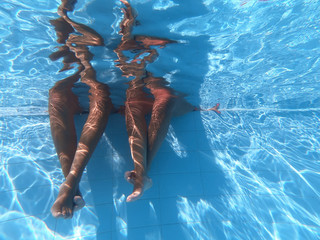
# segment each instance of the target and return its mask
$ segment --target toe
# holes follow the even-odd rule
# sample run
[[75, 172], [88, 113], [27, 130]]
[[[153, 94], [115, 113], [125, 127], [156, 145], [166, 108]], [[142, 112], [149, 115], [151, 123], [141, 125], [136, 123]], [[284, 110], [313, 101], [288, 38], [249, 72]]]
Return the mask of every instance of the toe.
[[63, 209], [61, 213], [62, 217], [65, 218], [66, 218], [67, 213], [65, 209]]
[[63, 217], [62, 213], [59, 211], [52, 211], [52, 216], [56, 218], [60, 218]]
[[125, 178], [127, 181], [128, 182], [132, 184], [134, 184], [134, 173], [135, 175], [134, 171], [129, 171], [125, 172]]
[[71, 209], [65, 208], [64, 208], [62, 213], [64, 218], [67, 219], [71, 218], [72, 217], [72, 213]]
[[73, 201], [74, 203], [74, 211], [78, 211], [79, 210], [85, 206], [85, 202], [81, 196], [75, 196]]
[[136, 191], [134, 192], [130, 195], [128, 196], [126, 200], [127, 202], [131, 202], [137, 200], [141, 197], [142, 193], [140, 191]]

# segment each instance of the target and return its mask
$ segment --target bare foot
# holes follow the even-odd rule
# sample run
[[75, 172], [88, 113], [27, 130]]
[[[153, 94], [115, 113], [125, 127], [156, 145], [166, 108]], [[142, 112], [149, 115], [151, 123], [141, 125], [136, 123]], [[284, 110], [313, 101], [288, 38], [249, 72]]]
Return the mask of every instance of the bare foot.
[[[67, 185], [64, 182], [60, 187], [59, 193], [58, 196], [51, 209], [52, 215], [57, 218], [70, 218], [73, 216], [74, 202], [75, 195], [72, 193], [72, 189]], [[79, 200], [79, 198], [76, 199], [78, 206], [81, 202], [81, 200]], [[80, 197], [82, 199], [79, 195], [75, 197]]]
[[130, 183], [134, 185], [134, 188], [132, 193], [128, 196], [126, 200], [127, 202], [131, 202], [137, 200], [142, 196], [144, 191], [148, 189], [152, 186], [152, 181], [149, 177], [145, 176], [138, 176], [135, 171], [127, 171], [125, 174], [125, 179]]
[[81, 209], [85, 206], [85, 202], [81, 195], [77, 195], [73, 198], [74, 208], [73, 207], [74, 212], [75, 212]]
[[128, 182], [132, 184], [134, 184], [133, 177], [134, 179], [135, 173], [134, 171], [128, 171], [126, 172], [125, 173], [125, 178], [127, 181]]

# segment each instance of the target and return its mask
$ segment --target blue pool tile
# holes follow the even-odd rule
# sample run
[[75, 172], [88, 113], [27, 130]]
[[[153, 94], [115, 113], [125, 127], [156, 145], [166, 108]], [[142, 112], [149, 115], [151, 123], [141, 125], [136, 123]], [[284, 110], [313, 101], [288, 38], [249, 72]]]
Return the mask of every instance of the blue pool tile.
[[[93, 153], [91, 158], [95, 158], [108, 157], [113, 154], [113, 149], [110, 143], [108, 136], [105, 134], [103, 134], [98, 143]], [[109, 160], [111, 162], [112, 162], [110, 157]]]
[[92, 156], [86, 168], [87, 170], [87, 174], [89, 179], [93, 181], [109, 179], [113, 177], [113, 156], [111, 153], [99, 154], [99, 156], [97, 152], [94, 156]]
[[[161, 144], [157, 153], [158, 154], [162, 152], [168, 152], [172, 151], [172, 146], [173, 146], [172, 142], [175, 142], [175, 144], [177, 140], [174, 136], [174, 138], [170, 137], [167, 135], [165, 139]], [[174, 141], [171, 140], [174, 139]]]
[[[130, 150], [128, 141], [128, 137], [127, 133], [122, 133], [118, 134], [114, 134], [110, 135], [107, 134], [109, 142], [113, 150], [113, 154], [115, 155], [116, 154], [120, 156], [124, 156], [127, 158], [129, 155], [130, 157]], [[132, 160], [130, 159], [125, 159], [128, 160]]]
[[257, 214], [260, 220], [266, 223], [275, 223], [298, 224], [302, 226], [311, 227], [309, 228], [319, 227], [318, 220], [318, 206], [320, 202], [320, 198], [307, 198], [287, 196], [259, 196], [258, 199], [261, 205], [264, 206], [265, 211]]
[[212, 150], [210, 151], [196, 151], [191, 154], [194, 155], [195, 155], [199, 162], [200, 168], [201, 171], [203, 172], [221, 171], [219, 165], [216, 161], [217, 156], [225, 156], [224, 151]]
[[130, 171], [134, 169], [134, 166], [133, 161], [129, 153], [126, 155], [121, 155], [117, 153], [116, 153], [112, 155], [113, 167], [113, 176], [116, 178], [123, 178], [126, 171]]
[[290, 195], [306, 197], [319, 197], [320, 195], [317, 185], [318, 187], [320, 183], [317, 172], [306, 171], [304, 172], [289, 171], [287, 172], [282, 172], [280, 176], [282, 183], [283, 187], [283, 191], [286, 195]]
[[[21, 181], [18, 176], [21, 174], [30, 174], [29, 178], [34, 180], [33, 184], [43, 185], [42, 184], [46, 185], [56, 177], [62, 175], [62, 173], [59, 174], [60, 170], [60, 163], [56, 160], [47, 160], [33, 161], [27, 158], [25, 159], [20, 158], [19, 156], [17, 157], [12, 156], [12, 158], [4, 159], [5, 165], [0, 165], [0, 169], [7, 172], [11, 171], [11, 175], [7, 174], [3, 175], [3, 184], [4, 182], [3, 190], [23, 188], [27, 188], [31, 186], [29, 181]], [[48, 181], [43, 181], [37, 180], [39, 178], [44, 178]], [[6, 184], [10, 182], [8, 186]]]
[[152, 199], [159, 198], [160, 196], [160, 190], [159, 192], [160, 184], [160, 179], [159, 175], [155, 175], [149, 174], [150, 180], [151, 178], [152, 183], [151, 187], [145, 191], [141, 199]]
[[297, 126], [294, 128], [288, 128], [284, 127], [274, 128], [278, 130], [276, 131], [268, 132], [268, 128], [264, 128], [264, 132], [269, 133], [264, 135], [265, 143], [266, 147], [273, 148], [278, 150], [282, 150], [286, 149], [290, 151], [294, 151], [298, 153], [297, 154], [306, 152], [307, 151], [313, 151], [319, 148], [319, 142], [316, 140], [320, 137], [318, 128], [310, 129], [305, 129], [304, 126], [298, 127]]
[[[2, 206], [0, 210], [1, 214], [0, 223], [3, 223], [17, 219], [32, 217], [40, 220], [46, 222], [47, 225], [54, 229], [55, 224], [54, 220], [51, 216], [50, 209], [54, 199], [50, 194], [50, 191], [48, 191], [44, 188], [40, 188], [34, 189], [30, 188], [22, 193], [13, 191], [5, 192], [1, 192], [0, 196], [2, 200]], [[46, 194], [40, 196], [35, 192], [40, 190]]]
[[[55, 199], [55, 196], [53, 195], [52, 186], [45, 186], [41, 187], [37, 186], [32, 186], [32, 187], [19, 191], [15, 191], [11, 193], [9, 192], [3, 194], [9, 194], [14, 196], [15, 201], [11, 202], [9, 209], [12, 208], [11, 210], [16, 210], [23, 209], [24, 214], [32, 215], [45, 214], [50, 215], [50, 210], [53, 203]], [[39, 194], [40, 190], [42, 194], [40, 196]]]
[[107, 125], [105, 132], [108, 134], [106, 135], [122, 134], [126, 134], [125, 117], [119, 114], [111, 114], [109, 117]]
[[305, 173], [301, 172], [301, 173], [291, 170], [270, 171], [266, 170], [260, 171], [244, 171], [239, 169], [237, 172], [233, 173], [229, 171], [225, 172], [226, 178], [229, 179], [234, 178], [228, 184], [232, 185], [237, 186], [238, 189], [242, 189], [244, 193], [254, 193], [260, 195], [267, 195], [271, 194], [282, 195], [286, 195], [294, 197], [319, 197], [319, 193], [317, 189], [318, 182], [317, 174], [315, 173], [306, 171]]
[[56, 239], [63, 238], [75, 238], [81, 236], [85, 236], [96, 235], [97, 232], [99, 227], [99, 219], [97, 215], [96, 214], [96, 209], [89, 206], [84, 208], [80, 210], [82, 211], [75, 212], [73, 218], [71, 219], [57, 219], [57, 223], [55, 231], [56, 233]]
[[288, 157], [293, 156], [297, 157], [297, 160], [310, 161], [314, 160], [319, 161], [320, 159], [320, 148], [316, 148], [310, 147], [309, 148], [305, 147], [300, 147], [298, 148], [286, 148], [281, 151], [282, 152], [285, 154], [289, 155]]
[[19, 218], [12, 220], [14, 221], [9, 221], [2, 223], [0, 223], [0, 227], [2, 230], [0, 235], [1, 239], [22, 239], [43, 239], [54, 240], [54, 234], [55, 236], [54, 227], [53, 229], [40, 219], [36, 217], [31, 216], [27, 216], [25, 217]]
[[141, 199], [134, 202], [126, 203], [124, 197], [122, 202], [118, 204], [118, 209], [115, 213], [114, 218], [117, 221], [114, 221], [114, 227], [118, 232], [122, 229], [127, 229], [143, 227], [148, 227], [155, 226], [160, 224], [160, 217], [161, 211], [160, 213], [159, 199]]
[[223, 216], [223, 207], [221, 199], [217, 198], [207, 198], [202, 196], [200, 197], [180, 197], [167, 199], [163, 200], [161, 207], [162, 209], [162, 226], [165, 226], [169, 224], [183, 224], [186, 228], [192, 228], [188, 230], [197, 229], [202, 231], [206, 231], [212, 235], [215, 231], [216, 235], [219, 231], [219, 225], [228, 219], [227, 216]]
[[177, 152], [181, 152], [189, 150], [194, 150], [196, 147], [194, 143], [194, 131], [190, 131], [186, 132], [176, 131], [172, 128], [169, 128], [168, 134], [167, 135], [165, 139], [162, 143], [159, 149], [158, 153], [165, 152], [170, 152], [174, 151]]
[[205, 124], [208, 122], [210, 122], [213, 129], [217, 130], [219, 129], [219, 125], [220, 120], [218, 119], [221, 117], [214, 112], [200, 112], [199, 111], [191, 113], [193, 116], [195, 124], [195, 129], [199, 131], [203, 131], [204, 129]]
[[14, 116], [12, 117], [6, 117], [5, 119], [6, 125], [5, 132], [3, 132], [0, 136], [1, 139], [9, 139], [13, 140], [18, 139], [30, 139], [47, 137], [50, 132], [49, 116]]
[[[241, 210], [242, 206], [235, 207], [234, 215], [231, 215], [232, 211], [228, 210], [229, 206], [225, 205], [224, 201], [217, 198], [215, 200], [205, 199], [201, 199], [199, 200], [184, 199], [184, 201], [173, 201], [173, 205], [176, 202], [179, 213], [173, 212], [172, 215], [163, 215], [167, 223], [163, 222], [162, 227], [163, 236], [166, 237], [169, 233], [174, 234], [178, 233], [184, 235], [184, 237], [177, 237], [183, 239], [230, 239], [233, 235], [237, 239], [261, 239], [269, 236], [270, 232], [274, 232], [276, 228], [280, 229], [281, 227], [286, 225], [294, 231], [294, 229], [305, 228], [304, 235], [296, 232], [296, 236], [293, 239], [297, 238], [297, 236], [317, 236], [317, 226], [313, 225], [307, 225], [306, 222], [297, 223], [286, 215], [286, 211], [283, 211], [281, 216], [281, 212], [277, 212], [277, 204], [275, 201], [272, 205], [271, 199], [260, 201], [259, 208], [263, 207], [265, 210], [265, 215], [259, 215], [254, 216], [238, 214]], [[176, 220], [180, 220], [179, 224], [171, 224]], [[247, 206], [246, 212], [250, 211], [250, 205]], [[306, 234], [307, 232], [311, 232], [314, 231], [314, 234]], [[286, 233], [282, 229], [281, 234]], [[251, 211], [254, 213], [258, 213], [258, 211]], [[177, 219], [174, 216], [181, 216]], [[172, 229], [167, 233], [167, 229]], [[305, 238], [308, 239], [315, 239], [313, 238]]]
[[161, 216], [161, 223], [162, 225], [169, 224], [175, 224], [181, 222], [181, 220], [178, 215], [179, 213], [178, 204], [180, 197], [172, 197], [168, 198], [162, 198], [160, 202]]
[[213, 172], [206, 172], [201, 174], [203, 188], [204, 196], [220, 196], [222, 193], [223, 189], [225, 189], [228, 185], [228, 181], [227, 183], [226, 177], [223, 172], [217, 171]]
[[195, 131], [187, 131], [185, 132], [177, 131], [171, 130], [173, 131], [169, 131], [167, 136], [161, 146], [159, 150], [159, 152], [173, 151], [178, 151], [176, 152], [183, 151], [190, 151], [198, 149], [194, 140], [195, 138]]
[[114, 217], [113, 210], [113, 204], [103, 204], [99, 205], [95, 205], [94, 208], [97, 218], [98, 218], [97, 233], [110, 232], [113, 230], [113, 215]]
[[34, 162], [30, 162], [15, 164], [1, 165], [1, 169], [7, 173], [3, 176], [6, 184], [1, 190], [7, 191], [16, 189], [22, 191], [30, 187], [37, 186], [50, 186], [52, 182], [50, 174], [47, 173], [46, 170], [40, 167]]
[[[221, 222], [223, 225], [219, 228], [225, 228], [229, 234], [241, 234], [242, 236], [246, 233], [239, 229], [246, 229], [248, 236], [252, 236], [252, 239], [256, 238], [260, 239], [259, 235], [267, 234], [266, 230], [266, 226], [270, 226], [272, 224], [290, 224], [304, 226], [313, 228], [318, 226], [317, 213], [313, 210], [306, 212], [303, 206], [305, 205], [305, 201], [309, 201], [309, 199], [295, 198], [278, 195], [253, 195], [227, 195], [221, 198], [216, 198], [209, 201], [210, 207], [206, 219], [212, 219], [212, 222]], [[246, 228], [247, 225], [254, 226], [254, 228]], [[259, 211], [259, 209], [264, 209], [264, 211]]]
[[177, 132], [181, 131], [185, 132], [186, 131], [192, 131], [196, 130], [195, 125], [194, 117], [193, 113], [189, 113], [185, 115], [172, 118], [171, 123], [172, 128]]
[[133, 161], [130, 154], [129, 149], [128, 151], [124, 150], [123, 153], [119, 152], [113, 152], [112, 158], [113, 170], [113, 177], [118, 178], [123, 178], [126, 171], [130, 171], [134, 169]]
[[285, 223], [276, 223], [272, 224], [265, 224], [264, 228], [269, 231], [263, 235], [271, 237], [272, 239], [276, 238], [285, 240], [300, 239], [319, 239], [320, 235], [320, 227], [318, 226], [311, 226], [301, 225], [298, 223], [289, 224]]
[[161, 234], [161, 228], [158, 224], [157, 226], [144, 227], [134, 228], [129, 228], [129, 229], [118, 232], [113, 232], [112, 235], [112, 240], [126, 240], [124, 239], [133, 240], [160, 240], [162, 239]]
[[2, 163], [19, 163], [33, 161], [49, 160], [58, 161], [52, 140], [49, 138], [37, 138], [32, 140], [28, 139], [3, 140], [2, 145], [2, 150], [1, 154], [2, 158], [6, 160]]
[[161, 206], [161, 221], [162, 225], [181, 223], [196, 222], [202, 222], [213, 216], [212, 208], [217, 206], [216, 202], [213, 203], [212, 198], [207, 198], [202, 196], [196, 197], [184, 197], [178, 196], [176, 197], [161, 199], [160, 208]]
[[304, 220], [304, 224], [312, 226], [319, 226], [316, 219], [318, 219], [318, 214], [320, 210], [320, 197], [291, 197], [291, 198], [288, 196], [291, 208], [295, 210], [297, 218], [299, 216], [303, 216]]
[[87, 240], [107, 240], [111, 239], [112, 234], [110, 233], [112, 232], [103, 232], [105, 233], [100, 233], [89, 235], [84, 235], [85, 233], [80, 236], [79, 235], [75, 235], [71, 237], [63, 238], [56, 237], [55, 240], [65, 239], [70, 240], [76, 240], [80, 239]]
[[[92, 240], [108, 240], [112, 239], [112, 232], [107, 232], [103, 233], [97, 233], [97, 234], [92, 236]], [[91, 240], [89, 237], [88, 240]]]
[[161, 175], [160, 178], [160, 197], [164, 198], [178, 196], [178, 195], [183, 196], [195, 196], [203, 194], [203, 190], [200, 173], [194, 173], [184, 174], [180, 173], [182, 174], [169, 174]]
[[15, 87], [11, 87], [13, 88], [7, 88], [4, 92], [5, 96], [9, 99], [8, 104], [10, 107], [29, 106], [48, 106], [48, 90], [46, 89], [35, 88], [27, 89], [22, 89]]
[[195, 151], [177, 151], [171, 150], [173, 151], [165, 152], [159, 152], [156, 156], [152, 163], [152, 166], [150, 172], [157, 174], [178, 173], [182, 173], [182, 172], [186, 173], [191, 172], [198, 172], [200, 169], [199, 164], [199, 160], [198, 156]]
[[190, 240], [197, 239], [192, 237], [194, 236], [189, 235], [189, 234], [185, 229], [183, 224], [169, 224], [167, 225], [162, 225], [162, 239], [179, 239]]
[[42, 221], [46, 224], [47, 228], [51, 230], [51, 231], [55, 231], [57, 223], [57, 219], [52, 216], [51, 212], [44, 212], [41, 214], [36, 216]]
[[108, 203], [112, 203], [112, 194], [113, 188], [112, 190], [113, 182], [112, 178], [110, 179], [103, 180], [97, 181], [89, 181], [90, 188], [90, 192], [93, 202], [94, 205], [104, 204]]
[[220, 136], [212, 130], [212, 132], [209, 132], [201, 131], [196, 132], [196, 136], [194, 137], [195, 141], [194, 141], [197, 147], [195, 150], [207, 151], [214, 150], [225, 150], [227, 147], [227, 145], [225, 141], [220, 139]]
[[293, 170], [307, 172], [305, 171], [316, 172], [318, 168], [319, 170], [320, 155], [320, 151], [316, 149], [300, 148], [301, 149], [290, 148], [286, 148], [282, 150], [281, 150], [279, 155], [277, 156], [280, 161], [278, 161], [279, 165], [282, 163], [282, 165], [286, 166], [287, 170], [289, 168]]
[[[127, 218], [128, 228], [151, 226], [159, 225], [160, 223], [160, 213], [161, 215], [159, 204], [159, 200], [155, 199], [150, 199], [152, 200], [142, 200], [130, 203], [127, 204], [127, 209], [128, 213]], [[138, 215], [136, 214], [139, 213]]]
[[7, 123], [5, 118], [0, 118], [0, 140], [7, 139], [8, 137], [6, 136], [7, 130]]
[[183, 148], [182, 150], [193, 151], [198, 149], [196, 144], [195, 139], [197, 136], [197, 132], [195, 131], [186, 131], [184, 132], [178, 132], [176, 133], [177, 137]]
[[6, 107], [7, 105], [8, 98], [6, 93], [5, 95], [5, 92], [7, 92], [3, 89], [5, 89], [6, 81], [5, 81], [1, 79], [0, 82], [1, 89], [0, 92], [0, 107]]
[[271, 170], [282, 165], [277, 164], [278, 161], [274, 155], [264, 149], [229, 149], [223, 152], [218, 152], [216, 153], [219, 164], [229, 169], [234, 167], [238, 165], [240, 168], [244, 168], [250, 170], [264, 170], [266, 169]]
[[[132, 184], [128, 183], [125, 179], [124, 177], [113, 178], [113, 198], [119, 198], [127, 196], [131, 193], [133, 188]], [[125, 199], [124, 200], [125, 202]]]
[[[47, 58], [59, 45], [54, 39], [54, 29], [49, 20], [60, 17], [54, 11], [59, 1], [26, 1], [1, 1], [1, 32], [0, 101], [0, 240], [63, 240], [67, 239], [104, 240], [189, 240], [320, 240], [320, 192], [319, 188], [320, 148], [319, 48], [319, 1], [269, 1], [265, 0], [215, 1], [131, 0], [132, 6], [139, 15], [133, 33], [173, 39], [178, 43], [150, 47], [160, 54], [146, 69], [155, 76], [163, 76], [176, 91], [187, 93], [186, 99], [207, 109], [221, 102], [221, 113], [195, 111], [171, 120], [168, 135], [160, 148], [149, 173], [154, 185], [136, 202], [126, 204], [125, 199], [133, 187], [123, 179], [124, 172], [133, 168], [125, 125], [125, 117], [118, 114], [111, 114], [105, 131], [82, 177], [80, 188], [87, 205], [70, 220], [54, 219], [49, 212], [58, 192], [59, 185], [64, 179], [51, 136], [48, 112], [48, 90], [59, 80], [75, 72], [77, 64], [72, 64], [73, 69], [59, 73], [63, 60], [52, 62]], [[105, 38], [105, 46], [89, 47], [98, 79], [109, 84], [112, 99], [116, 104], [125, 102], [127, 84], [119, 69], [115, 68], [116, 53], [112, 51], [120, 41], [118, 24], [123, 17], [121, 1], [82, 1], [77, 4], [71, 18], [89, 25]], [[78, 139], [88, 114], [75, 116]], [[140, 51], [123, 53], [130, 58]]]
[[186, 240], [203, 239], [207, 240], [216, 239], [222, 240], [227, 239], [221, 232], [216, 225], [214, 226], [205, 226], [203, 223], [199, 222], [194, 222], [192, 223], [184, 223], [176, 224], [162, 225], [162, 235], [163, 239], [182, 239]]

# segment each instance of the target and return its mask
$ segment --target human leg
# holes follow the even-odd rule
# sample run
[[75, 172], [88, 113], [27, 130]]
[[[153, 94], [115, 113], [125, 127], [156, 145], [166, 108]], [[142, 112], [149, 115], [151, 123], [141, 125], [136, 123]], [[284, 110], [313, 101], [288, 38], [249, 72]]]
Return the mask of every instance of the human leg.
[[[58, 82], [55, 85], [49, 92], [49, 110], [50, 124], [53, 141], [56, 149], [59, 160], [61, 165], [62, 171], [65, 177], [69, 174], [76, 150], [77, 145], [76, 134], [73, 116], [81, 111], [78, 101], [77, 97], [73, 93], [71, 89], [74, 83], [79, 77], [79, 73], [77, 73], [72, 76]], [[79, 190], [79, 186], [77, 184], [75, 193], [73, 199], [74, 208], [78, 209], [84, 206], [84, 201]], [[57, 210], [55, 205], [52, 209], [53, 215], [57, 215]]]
[[170, 123], [171, 118], [175, 116], [179, 116], [187, 113], [193, 110], [195, 108], [188, 102], [187, 102], [181, 94], [177, 94], [174, 90], [167, 86], [167, 83], [164, 78], [159, 77], [155, 77], [150, 73], [148, 73], [147, 77], [143, 79], [146, 84], [147, 88], [149, 88], [154, 97], [154, 102], [152, 110], [151, 118], [148, 129], [148, 141], [147, 164], [147, 168], [149, 169], [152, 161], [159, 149], [161, 145], [167, 134]]
[[[107, 86], [100, 83], [96, 83], [91, 85], [91, 94], [90, 99], [90, 105], [88, 118], [83, 128], [78, 145], [72, 150], [75, 150], [73, 158], [68, 158], [67, 165], [65, 165], [66, 178], [64, 182], [60, 187], [58, 196], [52, 208], [52, 214], [56, 217], [61, 217], [68, 218], [72, 217], [74, 211], [81, 207], [82, 203], [79, 192], [79, 184], [83, 171], [89, 160], [105, 128], [108, 118], [108, 116], [111, 111], [112, 105], [110, 100]], [[69, 169], [69, 172], [66, 170]]]
[[151, 180], [147, 177], [146, 168], [147, 139], [147, 126], [145, 116], [151, 109], [152, 105], [152, 100], [146, 97], [146, 94], [143, 92], [142, 87], [130, 87], [127, 91], [127, 99], [125, 107], [126, 127], [127, 128], [129, 144], [134, 165], [134, 170], [132, 171], [126, 172], [125, 176], [128, 182], [132, 183], [134, 185], [133, 192], [127, 198], [128, 202], [136, 200], [142, 196], [144, 190], [151, 186]]

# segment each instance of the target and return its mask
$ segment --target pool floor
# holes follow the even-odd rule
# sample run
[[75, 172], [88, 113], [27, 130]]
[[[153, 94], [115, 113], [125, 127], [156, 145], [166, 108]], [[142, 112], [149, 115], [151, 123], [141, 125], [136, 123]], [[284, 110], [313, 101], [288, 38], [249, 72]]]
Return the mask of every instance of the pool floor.
[[[51, 216], [50, 209], [64, 179], [51, 137], [48, 111], [48, 91], [56, 82], [73, 74], [72, 70], [61, 73], [62, 61], [52, 61], [48, 58], [59, 46], [55, 30], [49, 21], [58, 18], [57, 11], [60, 1], [4, 0], [0, 7], [0, 225], [0, 240], [58, 240], [62, 239], [109, 240], [303, 240], [320, 239], [320, 100], [319, 1], [205, 0], [201, 1], [147, 0], [130, 0], [138, 15], [133, 34], [172, 39], [178, 42], [158, 49], [159, 57], [146, 69], [158, 77], [164, 77], [176, 91], [185, 93], [189, 103], [206, 108], [220, 103], [221, 115], [211, 112], [195, 112], [173, 119], [167, 136], [154, 160], [149, 174], [154, 185], [136, 202], [126, 203], [125, 198], [132, 192], [132, 186], [124, 180], [124, 173], [133, 168], [123, 115], [112, 114], [106, 129], [83, 175], [80, 188], [87, 205], [69, 220], [56, 219]], [[121, 1], [78, 0], [70, 19], [91, 27], [103, 36], [105, 46], [89, 47], [94, 57], [91, 62], [97, 73], [97, 79], [109, 85], [113, 103], [120, 105], [125, 101], [126, 80], [114, 62], [117, 58], [114, 50], [120, 42], [119, 25], [123, 15]], [[78, 134], [87, 115], [75, 116]]]
[[[149, 175], [153, 180], [153, 186], [136, 202], [126, 203], [125, 198], [133, 188], [123, 177], [124, 172], [132, 169], [132, 165], [124, 122], [124, 117], [116, 114], [111, 116], [106, 130], [83, 176], [80, 187], [87, 205], [70, 220], [54, 219], [50, 213], [50, 208], [58, 192], [58, 187], [63, 178], [49, 131], [49, 119], [47, 115], [37, 116], [14, 116], [1, 118], [1, 176], [3, 187], [0, 193], [1, 203], [1, 212], [0, 225], [1, 239], [207, 239], [316, 239], [320, 237], [319, 218], [319, 193], [317, 187], [319, 183], [318, 173], [320, 156], [318, 145], [310, 146], [310, 141], [319, 139], [319, 131], [311, 125], [294, 129], [290, 128], [294, 119], [289, 116], [275, 123], [273, 131], [266, 131], [260, 127], [260, 122], [278, 115], [278, 112], [264, 113], [265, 120], [258, 119], [258, 111], [230, 111], [222, 109], [221, 115], [211, 112], [201, 113], [195, 112], [173, 119], [168, 135], [154, 161]], [[297, 112], [290, 115], [297, 114], [310, 123], [311, 118], [319, 122], [314, 111], [304, 114]], [[78, 126], [84, 123], [86, 116], [77, 116], [76, 121]], [[243, 117], [251, 124], [240, 124]], [[267, 141], [272, 138], [274, 142]]]

